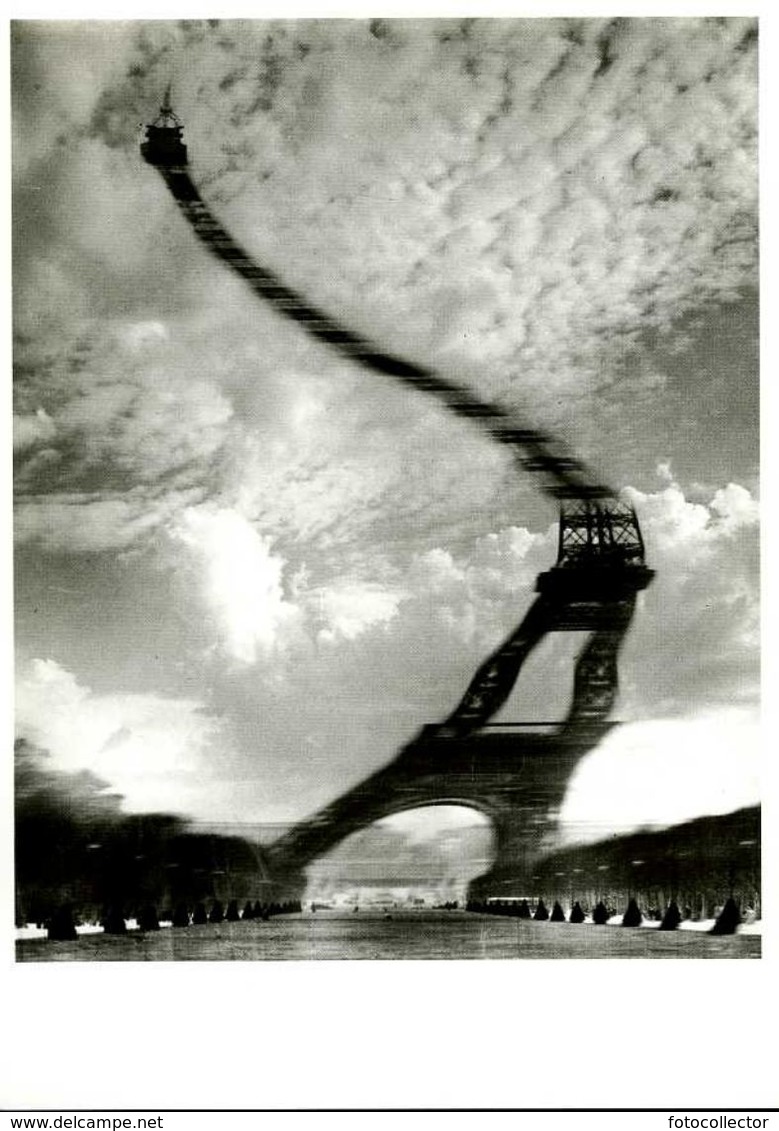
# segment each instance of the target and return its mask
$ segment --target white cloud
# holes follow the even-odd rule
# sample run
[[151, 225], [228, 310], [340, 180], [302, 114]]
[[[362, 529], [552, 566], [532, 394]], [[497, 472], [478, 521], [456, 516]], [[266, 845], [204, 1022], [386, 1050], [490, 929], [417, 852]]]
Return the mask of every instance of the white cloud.
[[51, 754], [50, 768], [65, 771], [89, 769], [126, 797], [125, 807], [132, 811], [165, 810], [186, 811], [188, 802], [202, 803], [210, 788], [217, 745], [225, 758], [220, 721], [207, 713], [198, 701], [163, 697], [152, 694], [97, 694], [79, 683], [74, 675], [52, 660], [36, 659], [18, 679], [16, 704], [17, 732]]
[[324, 589], [308, 594], [308, 602], [324, 622], [324, 627], [318, 632], [318, 639], [326, 641], [353, 640], [369, 629], [389, 623], [396, 615], [403, 594], [386, 590], [374, 585], [345, 581]]
[[626, 725], [612, 732], [580, 765], [570, 783], [560, 814], [563, 838], [568, 841], [602, 839], [606, 832], [623, 832], [644, 826], [677, 824], [700, 815], [724, 813], [760, 802], [759, 772], [760, 732], [754, 713], [734, 708], [724, 708], [684, 720], [660, 720]]
[[623, 717], [642, 718], [695, 713], [706, 706], [721, 707], [728, 703], [755, 703], [759, 694], [759, 603], [758, 506], [748, 489], [733, 483], [713, 492], [709, 503], [689, 501], [676, 483], [654, 494], [626, 491], [638, 509], [649, 563], [658, 573], [643, 597], [622, 657]]
[[755, 526], [759, 520], [759, 505], [747, 488], [733, 483], [717, 490], [709, 504], [690, 502], [678, 484], [673, 482], [661, 492], [650, 494], [627, 488], [625, 494], [633, 503], [641, 516], [641, 525], [646, 537], [662, 556], [667, 557], [683, 556], [689, 560], [710, 553], [722, 540], [743, 529]]
[[734, 483], [729, 483], [726, 488], [717, 490], [710, 507], [717, 515], [721, 528], [729, 533], [734, 534], [744, 527], [754, 526], [759, 521], [760, 509], [758, 503], [747, 489]]
[[416, 556], [409, 572], [409, 596], [415, 603], [409, 610], [421, 619], [430, 616], [451, 635], [451, 645], [465, 641], [472, 647], [494, 646], [513, 626], [532, 589], [537, 573], [553, 564], [558, 530], [554, 526], [545, 534], [532, 533], [525, 528], [511, 526], [477, 539], [469, 551], [458, 557], [440, 546]]
[[414, 564], [414, 575], [421, 582], [421, 586], [437, 594], [444, 594], [448, 592], [457, 592], [464, 584], [466, 577], [466, 568], [460, 564], [456, 564], [451, 552], [440, 547], [436, 547], [419, 555]]
[[283, 647], [299, 627], [300, 611], [285, 596], [283, 582], [284, 562], [272, 549], [270, 543], [240, 514], [232, 510], [191, 507], [181, 514], [172, 532], [174, 538], [184, 544], [202, 564], [204, 598], [215, 619], [216, 629], [228, 656], [247, 665]]

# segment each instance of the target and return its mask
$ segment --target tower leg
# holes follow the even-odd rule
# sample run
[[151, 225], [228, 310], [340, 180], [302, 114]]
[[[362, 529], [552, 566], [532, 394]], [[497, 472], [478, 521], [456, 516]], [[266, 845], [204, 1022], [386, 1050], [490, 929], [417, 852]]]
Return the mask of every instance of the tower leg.
[[491, 897], [501, 898], [534, 895], [533, 866], [541, 853], [544, 835], [548, 827], [543, 818], [533, 817], [529, 820], [526, 812], [507, 808], [492, 816], [495, 836], [495, 858], [489, 870], [471, 881], [468, 888], [468, 900], [483, 901]]

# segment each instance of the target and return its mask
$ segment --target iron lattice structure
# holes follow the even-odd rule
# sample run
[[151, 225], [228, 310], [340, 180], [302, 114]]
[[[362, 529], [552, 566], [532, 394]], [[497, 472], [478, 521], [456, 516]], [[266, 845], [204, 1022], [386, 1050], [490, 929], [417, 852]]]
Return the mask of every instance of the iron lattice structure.
[[643, 566], [645, 558], [644, 546], [635, 509], [631, 506], [614, 499], [605, 499], [600, 502], [584, 499], [564, 501], [561, 506], [557, 568], [612, 565], [616, 568]]

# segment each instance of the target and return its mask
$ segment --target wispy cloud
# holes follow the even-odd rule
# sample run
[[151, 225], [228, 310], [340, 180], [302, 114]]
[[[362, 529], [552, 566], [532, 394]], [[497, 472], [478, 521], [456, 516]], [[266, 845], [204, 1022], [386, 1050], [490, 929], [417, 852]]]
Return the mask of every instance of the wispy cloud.
[[[149, 113], [171, 77], [188, 130], [196, 175], [238, 236], [310, 294], [396, 348], [455, 369], [484, 390], [531, 405], [532, 414], [570, 424], [582, 410], [579, 398], [599, 389], [607, 413], [606, 391], [642, 329], [667, 328], [684, 310], [731, 298], [755, 276], [755, 53], [751, 20], [622, 20], [618, 21], [393, 21], [382, 31], [364, 21], [140, 25], [103, 44], [100, 27], [19, 29], [19, 57], [38, 80], [36, 127], [62, 117], [62, 145], [51, 144], [21, 170], [18, 305], [21, 328], [51, 327], [50, 349], [58, 354], [63, 325], [90, 324], [98, 358], [61, 357], [43, 368], [33, 359], [19, 390], [24, 417], [49, 414], [71, 455], [58, 461], [56, 482], [67, 482], [74, 456], [108, 481], [112, 472], [154, 478], [243, 442], [242, 430], [276, 419], [278, 398], [305, 418], [312, 387], [305, 375], [321, 368], [351, 388], [355, 377], [262, 309], [201, 252], [175, 215], [160, 185], [134, 154], [138, 121]], [[370, 380], [358, 398], [388, 415], [388, 428], [372, 435], [368, 456], [341, 460], [360, 413], [320, 385], [313, 393], [321, 451], [313, 465], [307, 444], [276, 453], [287, 489], [307, 490], [318, 513], [357, 481], [371, 503], [396, 489], [406, 474], [396, 457], [402, 401]], [[56, 84], [56, 59], [66, 43], [92, 61], [76, 88]], [[152, 313], [175, 320], [166, 343], [142, 338]], [[19, 113], [20, 151], [35, 153], [27, 117]], [[111, 365], [119, 309], [125, 345]], [[228, 491], [251, 489], [239, 467]], [[50, 493], [46, 459], [32, 468]], [[127, 339], [147, 347], [129, 361]]]

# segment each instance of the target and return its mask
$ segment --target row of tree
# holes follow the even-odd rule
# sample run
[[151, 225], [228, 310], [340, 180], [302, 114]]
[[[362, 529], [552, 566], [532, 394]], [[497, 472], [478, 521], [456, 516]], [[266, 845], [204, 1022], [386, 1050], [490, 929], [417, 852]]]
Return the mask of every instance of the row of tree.
[[[514, 917], [519, 919], [580, 924], [586, 921], [587, 915], [579, 901], [574, 902], [567, 920], [564, 909], [559, 901], [555, 901], [551, 913], [541, 899], [533, 910], [528, 900], [491, 900], [485, 901], [469, 900], [465, 910], [478, 913]], [[733, 934], [742, 922], [740, 910], [735, 900], [729, 896], [719, 913], [710, 933], [717, 934]], [[660, 920], [658, 930], [675, 930], [683, 920], [678, 904], [672, 900]], [[631, 897], [620, 922], [627, 927], [640, 927], [645, 917], [636, 900]], [[594, 925], [604, 925], [618, 913], [614, 908], [610, 908], [602, 901], [598, 901], [593, 908], [591, 917]]]
[[717, 914], [730, 897], [745, 911], [750, 908], [759, 917], [761, 904], [760, 808], [750, 807], [727, 814], [704, 817], [665, 829], [644, 831], [565, 849], [550, 855], [535, 864], [532, 876], [524, 880], [547, 899], [570, 904], [575, 896], [590, 909], [602, 900], [607, 906], [624, 907], [632, 897], [652, 918], [661, 919], [665, 908], [676, 902], [683, 918], [710, 919]]
[[[170, 922], [173, 928], [185, 928], [209, 923], [234, 922], [252, 920], [267, 920], [274, 916], [302, 911], [300, 901], [264, 904], [259, 901], [247, 901], [241, 913], [237, 900], [231, 900], [226, 907], [217, 899], [208, 912], [205, 903], [198, 903], [191, 912], [185, 903], [179, 903], [174, 910], [164, 911], [160, 917], [152, 904], [143, 905], [133, 916], [126, 916], [122, 908], [110, 907], [100, 921], [105, 934], [124, 935], [128, 929], [128, 918], [134, 918], [140, 931], [159, 931], [162, 922]], [[48, 938], [57, 941], [76, 940], [78, 920], [71, 905], [64, 905], [57, 910], [46, 924]]]

